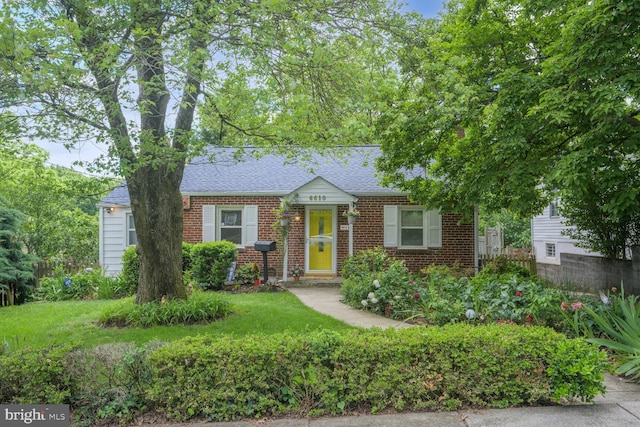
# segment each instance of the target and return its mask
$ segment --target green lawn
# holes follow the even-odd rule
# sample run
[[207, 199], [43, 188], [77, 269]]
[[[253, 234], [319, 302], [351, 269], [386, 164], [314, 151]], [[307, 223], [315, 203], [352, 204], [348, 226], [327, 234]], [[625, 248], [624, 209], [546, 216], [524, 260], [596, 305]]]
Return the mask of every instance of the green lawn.
[[241, 336], [254, 333], [271, 334], [287, 331], [301, 332], [310, 329], [322, 328], [336, 330], [341, 330], [351, 328], [347, 324], [317, 312], [305, 306], [292, 294], [285, 292], [272, 293], [222, 294], [231, 302], [235, 312], [225, 320], [206, 325], [200, 325], [142, 328], [129, 328], [121, 329], [100, 327], [96, 323], [102, 311], [122, 302], [110, 300], [48, 302], [36, 302], [18, 306], [0, 308], [0, 339], [6, 339], [11, 348], [28, 346], [41, 347], [50, 344], [75, 341], [86, 347], [90, 347], [105, 343], [118, 342], [134, 342], [139, 344], [155, 340], [169, 341], [192, 335], [227, 335]]

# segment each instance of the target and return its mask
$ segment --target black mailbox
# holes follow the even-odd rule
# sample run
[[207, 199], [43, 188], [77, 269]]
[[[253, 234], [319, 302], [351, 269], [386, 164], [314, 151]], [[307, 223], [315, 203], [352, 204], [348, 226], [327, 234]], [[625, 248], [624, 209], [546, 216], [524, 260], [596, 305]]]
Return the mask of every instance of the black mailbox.
[[268, 281], [268, 273], [267, 252], [276, 250], [276, 241], [256, 241], [254, 244], [254, 249], [257, 251], [261, 251], [263, 255], [263, 261], [264, 281], [265, 285]]
[[254, 243], [254, 247], [256, 251], [267, 252], [276, 250], [276, 242], [274, 241], [257, 241]]

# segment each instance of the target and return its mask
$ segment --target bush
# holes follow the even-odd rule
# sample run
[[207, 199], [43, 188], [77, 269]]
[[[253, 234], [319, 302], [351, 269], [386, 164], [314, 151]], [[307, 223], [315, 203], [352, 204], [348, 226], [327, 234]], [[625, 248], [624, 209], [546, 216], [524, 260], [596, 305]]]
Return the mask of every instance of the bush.
[[133, 299], [126, 299], [118, 306], [106, 311], [101, 315], [100, 323], [105, 326], [132, 327], [146, 327], [166, 325], [207, 323], [224, 318], [230, 314], [231, 310], [230, 303], [219, 295], [201, 292], [195, 292], [186, 300], [169, 300], [161, 303], [153, 302], [142, 304], [134, 304]]
[[353, 278], [357, 278], [369, 276], [372, 273], [380, 272], [386, 269], [393, 260], [384, 249], [380, 247], [376, 247], [376, 248], [360, 251], [355, 255], [346, 258], [341, 269], [341, 276], [346, 279]]
[[255, 279], [258, 279], [260, 274], [260, 270], [257, 263], [245, 263], [236, 269], [235, 276], [236, 281], [240, 284], [243, 285], [253, 284]]
[[22, 348], [0, 357], [0, 402], [8, 404], [31, 404], [38, 403], [59, 404], [68, 403], [71, 395], [76, 386], [72, 381], [64, 363], [68, 353], [77, 347], [71, 344], [51, 346], [42, 349]]
[[[289, 334], [217, 339], [209, 337], [193, 337], [169, 344], [150, 355], [148, 360], [155, 379], [149, 394], [151, 402], [164, 410], [169, 417], [183, 420], [200, 416], [217, 421], [285, 414], [310, 415], [339, 414], [365, 410], [375, 413], [391, 409], [436, 410], [454, 410], [464, 406], [505, 408], [512, 405], [545, 403], [555, 399], [578, 397], [588, 402], [605, 389], [602, 385], [606, 356], [584, 340], [571, 340], [547, 328], [490, 325], [474, 328], [459, 324], [440, 328], [412, 328], [400, 330], [354, 330], [346, 332], [319, 331], [300, 336]], [[571, 360], [580, 360], [580, 369], [572, 369]]]
[[100, 298], [101, 299], [111, 299], [117, 296], [120, 297], [125, 295], [121, 282], [118, 278], [105, 276], [103, 269], [90, 269], [71, 275], [65, 274], [63, 266], [58, 266], [54, 271], [52, 276], [41, 279], [40, 284], [34, 295], [36, 299], [50, 301], [66, 300], [77, 299], [75, 300]]
[[139, 278], [139, 268], [140, 268], [138, 256], [135, 246], [129, 246], [124, 252], [122, 258], [123, 266], [119, 277], [124, 291], [128, 296], [137, 293], [138, 282]]
[[[122, 255], [123, 267], [119, 276], [123, 290], [128, 295], [132, 295], [137, 293], [138, 282], [139, 278], [139, 261], [135, 246], [129, 246]], [[191, 251], [194, 245], [195, 244], [184, 242], [182, 244], [182, 264], [183, 274], [191, 270], [192, 263], [191, 258]]]
[[210, 242], [194, 244], [191, 251], [192, 269], [192, 274], [193, 280], [203, 288], [217, 290], [222, 289], [228, 274], [228, 271], [232, 264], [237, 259], [238, 253], [236, 245], [228, 241], [218, 241], [216, 242]]

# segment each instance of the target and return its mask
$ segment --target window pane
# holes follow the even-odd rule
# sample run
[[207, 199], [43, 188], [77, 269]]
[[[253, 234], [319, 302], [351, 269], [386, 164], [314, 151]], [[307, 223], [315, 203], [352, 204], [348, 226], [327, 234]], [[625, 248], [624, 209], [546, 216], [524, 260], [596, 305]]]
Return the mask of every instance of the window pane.
[[242, 243], [242, 228], [221, 228], [221, 239], [229, 241], [239, 245]]
[[129, 242], [128, 242], [130, 246], [132, 245], [136, 245], [137, 243], [137, 235], [135, 230], [130, 230], [129, 233]]
[[423, 231], [420, 227], [420, 229], [401, 229], [401, 246], [423, 246]]
[[401, 227], [423, 227], [423, 210], [401, 210]]
[[222, 227], [231, 226], [242, 226], [242, 214], [241, 210], [221, 210], [220, 218]]

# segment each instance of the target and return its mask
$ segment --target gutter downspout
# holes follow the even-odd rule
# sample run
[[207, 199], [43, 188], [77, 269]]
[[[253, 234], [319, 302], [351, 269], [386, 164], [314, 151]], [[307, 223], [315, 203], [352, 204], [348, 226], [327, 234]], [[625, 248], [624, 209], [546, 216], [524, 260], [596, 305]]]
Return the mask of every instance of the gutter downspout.
[[479, 249], [478, 251], [479, 243], [478, 223], [479, 215], [479, 210], [478, 205], [475, 205], [474, 210], [474, 265], [475, 273], [478, 274], [479, 272]]

